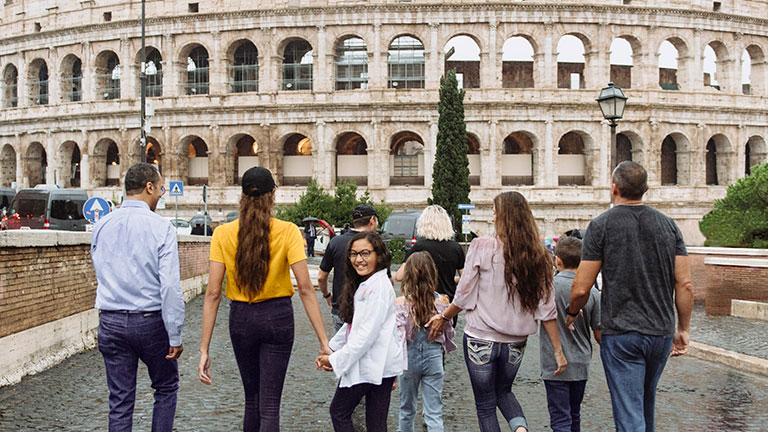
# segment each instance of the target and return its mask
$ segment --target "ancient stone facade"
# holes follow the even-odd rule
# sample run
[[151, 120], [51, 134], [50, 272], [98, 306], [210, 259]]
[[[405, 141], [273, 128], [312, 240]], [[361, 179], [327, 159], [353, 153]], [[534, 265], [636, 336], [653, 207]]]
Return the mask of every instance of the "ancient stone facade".
[[[619, 158], [636, 160], [648, 168], [650, 188], [647, 200], [679, 221], [690, 244], [702, 242], [696, 222], [751, 165], [767, 161], [768, 117], [768, 1], [641, 0], [533, 3], [513, 1], [360, 0], [278, 0], [253, 2], [219, 0], [194, 2], [146, 1], [147, 91], [150, 108], [147, 159], [161, 166], [166, 179], [209, 185], [211, 207], [236, 208], [239, 175], [253, 164], [271, 168], [279, 181], [278, 203], [293, 202], [311, 177], [330, 189], [339, 179], [352, 179], [395, 207], [422, 207], [429, 195], [436, 143], [438, 83], [447, 66], [461, 72], [464, 88], [473, 202], [479, 205], [474, 221], [489, 221], [491, 197], [503, 190], [520, 190], [531, 202], [543, 233], [553, 235], [585, 223], [607, 207], [610, 170], [610, 130], [594, 99], [611, 78], [623, 86], [629, 102], [618, 128]], [[0, 186], [50, 183], [87, 188], [92, 194], [115, 198], [123, 172], [141, 157], [140, 136], [141, 2], [63, 0], [56, 2], [5, 0], [0, 17]], [[558, 61], [558, 41], [574, 35], [583, 50], [583, 61]], [[476, 60], [457, 60], [447, 46], [460, 35], [468, 38], [478, 52]], [[617, 38], [631, 45], [632, 65], [612, 64], [610, 47]], [[201, 186], [188, 186], [180, 203], [187, 214], [200, 206]], [[674, 46], [676, 66], [660, 64], [662, 44]], [[703, 71], [705, 48], [715, 52], [717, 74]], [[533, 53], [522, 58], [505, 45], [514, 39]], [[751, 64], [748, 83], [742, 77], [742, 57]]]

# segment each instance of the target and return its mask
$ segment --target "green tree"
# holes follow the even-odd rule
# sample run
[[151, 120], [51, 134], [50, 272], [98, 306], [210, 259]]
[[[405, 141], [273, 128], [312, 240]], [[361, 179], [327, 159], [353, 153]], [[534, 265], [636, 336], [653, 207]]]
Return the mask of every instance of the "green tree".
[[699, 224], [701, 232], [707, 237], [706, 246], [761, 248], [768, 248], [768, 163], [752, 167], [751, 174], [739, 180], [734, 184], [729, 186], [725, 198], [715, 201], [713, 210], [708, 213]]
[[456, 206], [460, 203], [469, 203], [469, 195], [470, 189], [467, 150], [467, 138], [463, 102], [465, 91], [459, 89], [456, 77], [455, 70], [449, 70], [441, 80], [439, 107], [438, 133], [437, 137], [435, 161], [433, 172], [432, 199], [428, 200], [430, 204], [437, 204], [445, 208], [452, 218], [456, 229], [461, 227], [461, 213]]

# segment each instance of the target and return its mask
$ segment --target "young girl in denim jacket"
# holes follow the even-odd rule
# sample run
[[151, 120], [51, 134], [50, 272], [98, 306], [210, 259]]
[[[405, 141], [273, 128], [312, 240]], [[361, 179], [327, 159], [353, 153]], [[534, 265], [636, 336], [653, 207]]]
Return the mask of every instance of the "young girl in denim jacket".
[[396, 319], [401, 338], [407, 346], [405, 357], [404, 371], [400, 378], [400, 391], [399, 432], [412, 432], [414, 428], [414, 419], [416, 412], [419, 387], [422, 383], [424, 418], [429, 432], [443, 432], [441, 392], [443, 387], [443, 353], [455, 350], [457, 346], [453, 343], [454, 329], [450, 325], [433, 341], [428, 340], [429, 331], [423, 327], [434, 314], [443, 312], [449, 305], [449, 297], [435, 293], [438, 282], [436, 265], [428, 252], [413, 252], [404, 265], [404, 276], [402, 284], [402, 296], [395, 300]]

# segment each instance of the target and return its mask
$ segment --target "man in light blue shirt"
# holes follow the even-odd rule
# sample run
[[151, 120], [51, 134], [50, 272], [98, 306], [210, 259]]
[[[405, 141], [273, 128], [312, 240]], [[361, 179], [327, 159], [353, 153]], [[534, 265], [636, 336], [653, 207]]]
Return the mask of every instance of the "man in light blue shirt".
[[176, 232], [170, 221], [155, 213], [158, 201], [165, 191], [163, 179], [154, 166], [146, 163], [132, 165], [126, 174], [124, 182], [127, 196], [121, 207], [99, 220], [94, 228], [91, 247], [91, 254], [98, 283], [95, 307], [99, 312], [98, 347], [104, 359], [110, 396], [109, 431], [131, 431], [135, 397], [138, 359], [146, 364], [154, 392], [152, 432], [170, 432], [173, 428], [179, 377], [177, 360], [183, 351], [182, 336], [185, 309], [180, 282], [179, 260]]

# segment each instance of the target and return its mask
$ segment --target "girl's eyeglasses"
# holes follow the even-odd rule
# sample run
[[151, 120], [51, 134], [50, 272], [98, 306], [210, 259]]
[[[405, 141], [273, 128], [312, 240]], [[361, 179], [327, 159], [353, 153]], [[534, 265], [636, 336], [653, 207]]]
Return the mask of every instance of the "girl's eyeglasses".
[[358, 251], [351, 251], [348, 253], [348, 257], [350, 260], [354, 260], [359, 256], [363, 258], [364, 259], [368, 259], [373, 251], [365, 249], [366, 250]]

